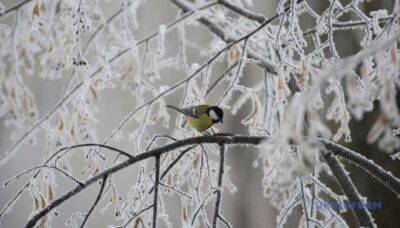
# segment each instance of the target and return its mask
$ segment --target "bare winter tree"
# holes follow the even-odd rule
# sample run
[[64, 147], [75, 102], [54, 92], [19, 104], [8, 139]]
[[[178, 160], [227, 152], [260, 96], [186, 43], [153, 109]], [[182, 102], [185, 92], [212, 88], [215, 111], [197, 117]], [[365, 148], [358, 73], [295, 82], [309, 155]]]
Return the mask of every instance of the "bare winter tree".
[[[369, 128], [366, 142], [379, 146], [382, 156], [400, 160], [400, 118], [396, 96], [400, 84], [398, 42], [400, 38], [400, 4], [398, 0], [392, 1], [391, 7], [369, 11], [365, 9], [363, 0], [329, 0], [325, 8], [308, 0], [282, 0], [275, 2], [248, 0], [127, 0], [113, 1], [91, 0], [22, 0], [0, 2], [0, 116], [4, 131], [0, 167], [4, 181], [1, 197], [0, 225], [14, 224], [6, 219], [15, 212], [14, 207], [19, 201], [26, 202], [30, 215], [17, 215], [26, 227], [55, 227], [54, 222], [69, 227], [85, 227], [101, 215], [112, 217], [104, 227], [231, 227], [235, 225], [225, 216], [223, 196], [238, 190], [231, 176], [237, 167], [228, 165], [229, 149], [238, 146], [245, 155], [255, 145], [258, 151], [253, 170], [262, 170], [263, 176], [253, 188], [262, 188], [263, 195], [277, 211], [274, 224], [278, 227], [296, 223], [301, 227], [347, 227], [353, 224], [364, 227], [378, 226], [370, 212], [370, 201], [361, 194], [342, 162], [346, 161], [360, 168], [394, 193], [391, 197], [399, 203], [400, 179], [358, 151], [353, 151], [343, 144], [350, 142], [358, 130], [349, 126], [350, 120], [362, 120], [366, 114], [378, 109], [379, 116]], [[172, 116], [166, 104], [184, 107], [204, 103], [218, 105], [239, 124], [244, 125], [249, 132], [245, 136], [220, 130], [215, 126], [212, 133], [199, 133], [186, 124], [183, 115]], [[60, 207], [94, 187], [97, 193], [73, 209], [66, 220], [59, 222], [66, 213]], [[339, 52], [338, 32], [354, 38], [358, 47], [351, 55]], [[267, 3], [273, 15], [262, 14], [256, 7]], [[35, 93], [38, 83], [51, 85], [51, 89]], [[326, 179], [334, 179], [340, 189], [333, 189]], [[57, 100], [49, 109], [43, 108], [48, 100]], [[14, 167], [15, 159], [26, 163], [21, 167]], [[161, 16], [174, 14], [159, 24]], [[14, 176], [4, 176], [7, 170], [13, 170]], [[254, 69], [257, 73], [247, 74], [247, 68]], [[52, 98], [55, 87], [59, 97]], [[124, 104], [118, 94], [125, 94]], [[152, 9], [143, 16], [146, 7]], [[239, 119], [237, 113], [248, 117]]]

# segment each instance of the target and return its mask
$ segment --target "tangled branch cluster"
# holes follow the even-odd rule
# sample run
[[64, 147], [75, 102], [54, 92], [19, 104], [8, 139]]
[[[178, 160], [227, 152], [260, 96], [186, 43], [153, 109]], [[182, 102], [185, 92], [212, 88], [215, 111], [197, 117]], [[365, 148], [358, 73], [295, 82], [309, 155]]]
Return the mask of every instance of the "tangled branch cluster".
[[[56, 216], [55, 208], [94, 183], [101, 182], [97, 196], [86, 212], [75, 212], [65, 224], [74, 227], [84, 227], [93, 213], [105, 198], [110, 202], [101, 210], [104, 214], [113, 208], [117, 227], [148, 225], [155, 227], [162, 222], [172, 227], [164, 199], [173, 193], [180, 198], [182, 211], [181, 222], [184, 227], [199, 226], [216, 227], [220, 224], [232, 226], [220, 210], [224, 188], [234, 193], [236, 188], [229, 175], [230, 168], [225, 161], [226, 152], [232, 144], [259, 146], [259, 159], [264, 175], [261, 184], [264, 194], [279, 211], [276, 221], [278, 227], [283, 226], [295, 207], [300, 206], [304, 212], [299, 225], [310, 227], [348, 227], [341, 214], [345, 211], [319, 210], [314, 207], [315, 202], [326, 200], [325, 196], [337, 202], [365, 202], [338, 157], [344, 158], [361, 167], [396, 194], [400, 195], [400, 180], [358, 153], [336, 144], [341, 140], [351, 141], [350, 119], [361, 119], [378, 104], [380, 115], [370, 130], [366, 141], [376, 144], [394, 159], [399, 159], [400, 141], [398, 137], [400, 122], [396, 99], [399, 82], [399, 62], [397, 42], [400, 37], [399, 22], [400, 3], [395, 0], [392, 12], [384, 9], [368, 13], [362, 11], [363, 0], [351, 0], [346, 5], [337, 0], [331, 0], [327, 8], [318, 13], [307, 0], [280, 0], [273, 16], [269, 17], [249, 10], [253, 5], [252, 0], [205, 0], [201, 1], [169, 0], [179, 10], [175, 20], [161, 25], [157, 31], [145, 37], [136, 37], [142, 22], [137, 17], [138, 11], [146, 5], [145, 1], [121, 0], [121, 8], [108, 17], [103, 16], [104, 6], [101, 0], [25, 0], [13, 6], [0, 8], [0, 46], [0, 114], [9, 128], [15, 129], [11, 136], [13, 143], [1, 156], [0, 168], [10, 160], [24, 153], [20, 148], [22, 144], [33, 143], [42, 131], [46, 136], [47, 151], [43, 164], [30, 168], [7, 181], [5, 185], [27, 175], [28, 180], [0, 212], [1, 220], [23, 194], [30, 193], [34, 203], [32, 214], [27, 221], [27, 227], [47, 227]], [[176, 105], [180, 107], [213, 102], [235, 115], [247, 103], [251, 103], [251, 109], [241, 123], [248, 128], [250, 136], [218, 134], [211, 136], [192, 137], [195, 133], [183, 123], [182, 116], [172, 121], [165, 107], [172, 94], [182, 98]], [[118, 89], [131, 92], [134, 105], [103, 139], [96, 130], [96, 120], [99, 113], [98, 101], [103, 91]], [[44, 80], [65, 80], [58, 103], [48, 113], [38, 114], [37, 100], [25, 82], [28, 77], [39, 77]], [[352, 56], [342, 56], [337, 49], [337, 32], [355, 33], [360, 36], [360, 50]], [[112, 175], [128, 166], [138, 166], [129, 192], [123, 197]], [[190, 30], [205, 26], [212, 35], [206, 46], [189, 38]], [[354, 218], [360, 226], [374, 227], [375, 223], [368, 209], [354, 211]], [[85, 165], [82, 177], [73, 176], [72, 157], [79, 152], [84, 153]], [[341, 194], [336, 193], [322, 182], [320, 175], [323, 171], [333, 175], [343, 190]], [[71, 180], [75, 186], [63, 195], [56, 194], [58, 174]], [[251, 86], [242, 83], [246, 77], [245, 67], [259, 66], [263, 73], [252, 79], [255, 83]], [[120, 143], [126, 138], [130, 139], [131, 151], [124, 151], [110, 145]], [[163, 73], [168, 70], [178, 71], [182, 78], [176, 77], [166, 80]], [[161, 130], [172, 129], [167, 136], [153, 133], [154, 129]], [[188, 52], [195, 50], [201, 63], [196, 63]], [[206, 208], [214, 201], [212, 213]], [[304, 22], [305, 17], [311, 18], [312, 23]]]

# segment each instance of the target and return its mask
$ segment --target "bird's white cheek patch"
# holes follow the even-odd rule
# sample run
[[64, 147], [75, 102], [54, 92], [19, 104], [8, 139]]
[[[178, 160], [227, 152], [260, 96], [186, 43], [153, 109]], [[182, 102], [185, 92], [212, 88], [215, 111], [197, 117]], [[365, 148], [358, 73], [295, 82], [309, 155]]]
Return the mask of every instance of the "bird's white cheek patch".
[[209, 112], [211, 119], [217, 121], [215, 120], [219, 120], [219, 119], [216, 113], [214, 112], [216, 111], [210, 110], [210, 114]]

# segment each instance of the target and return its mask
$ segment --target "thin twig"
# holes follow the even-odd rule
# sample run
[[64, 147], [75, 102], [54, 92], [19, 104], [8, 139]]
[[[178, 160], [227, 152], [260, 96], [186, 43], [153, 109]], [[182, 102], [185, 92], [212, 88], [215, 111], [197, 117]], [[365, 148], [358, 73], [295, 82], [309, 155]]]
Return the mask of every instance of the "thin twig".
[[350, 162], [362, 168], [366, 172], [382, 183], [399, 196], [400, 194], [400, 179], [394, 176], [389, 172], [365, 157], [359, 153], [358, 153], [340, 145], [325, 139], [320, 139], [324, 144], [325, 148], [330, 152], [336, 155], [338, 155], [344, 158]]
[[[174, 161], [170, 163], [170, 165], [165, 169], [160, 178], [160, 180], [164, 180], [163, 179], [174, 166], [178, 163], [181, 158], [183, 158], [184, 155], [195, 147], [196, 146], [193, 146], [189, 147], [182, 151]], [[154, 185], [149, 191], [150, 195], [154, 190]]]
[[134, 213], [134, 215], [122, 226], [118, 226], [118, 228], [124, 228], [128, 226], [126, 225], [130, 225], [128, 224], [134, 220], [132, 219], [134, 219], [142, 213], [152, 208], [153, 206], [154, 205], [149, 205], [149, 206], [143, 209], [138, 212]]
[[22, 176], [30, 173], [35, 170], [47, 168], [48, 169], [53, 169], [59, 172], [73, 181], [80, 185], [84, 184], [83, 183], [63, 170], [55, 166], [45, 165], [40, 165], [24, 171], [15, 176], [10, 179], [5, 181], [4, 184], [5, 186], [12, 182], [13, 181], [18, 179]]
[[263, 15], [245, 9], [241, 7], [239, 7], [225, 0], [218, 0], [218, 3], [235, 12], [251, 20], [258, 21], [256, 22], [263, 23], [266, 19], [267, 18]]
[[155, 228], [157, 227], [157, 218], [158, 200], [159, 189], [160, 173], [160, 155], [159, 155], [155, 157], [155, 177], [154, 190], [153, 209], [153, 220], [152, 227]]
[[204, 96], [205, 97], [207, 97], [210, 93], [221, 80], [227, 75], [236, 67], [238, 63], [235, 63], [233, 64], [227, 69], [226, 70], [209, 88], [206, 92]]
[[308, 212], [306, 200], [304, 188], [304, 184], [302, 178], [301, 180], [301, 176], [299, 179], [300, 183], [299, 182], [301, 190], [302, 205], [304, 214], [306, 218], [306, 227], [309, 228], [310, 226], [309, 221], [310, 223], [310, 220]]
[[102, 196], [107, 179], [107, 176], [105, 176], [102, 180], [101, 186], [98, 194], [93, 204], [86, 215], [85, 216], [83, 221], [80, 227], [81, 228], [83, 228], [85, 225], [92, 212], [94, 211], [94, 209], [100, 200]]
[[0, 13], [0, 17], [4, 16], [13, 11], [17, 10], [23, 6], [31, 1], [32, 0], [25, 0], [13, 6], [6, 10], [2, 13]]
[[219, 216], [219, 210], [221, 202], [221, 198], [223, 186], [222, 185], [224, 172], [225, 152], [225, 144], [221, 143], [223, 144], [219, 144], [220, 148], [220, 156], [218, 178], [218, 184], [217, 182], [218, 188], [216, 191], [216, 198], [214, 211], [213, 224], [212, 228], [216, 228]]
[[181, 190], [176, 187], [168, 185], [160, 181], [159, 184], [161, 186], [165, 188], [170, 189], [185, 197], [189, 198], [187, 199], [192, 199], [192, 197], [187, 193]]
[[[344, 193], [347, 197], [350, 203], [359, 203], [363, 204], [364, 202], [361, 196], [351, 180], [343, 166], [337, 158], [333, 154], [329, 153], [324, 153], [323, 151], [323, 156], [339, 184]], [[350, 208], [355, 215], [358, 221], [359, 226], [366, 227], [377, 227], [374, 223], [370, 213], [366, 207], [359, 207], [355, 208]]]

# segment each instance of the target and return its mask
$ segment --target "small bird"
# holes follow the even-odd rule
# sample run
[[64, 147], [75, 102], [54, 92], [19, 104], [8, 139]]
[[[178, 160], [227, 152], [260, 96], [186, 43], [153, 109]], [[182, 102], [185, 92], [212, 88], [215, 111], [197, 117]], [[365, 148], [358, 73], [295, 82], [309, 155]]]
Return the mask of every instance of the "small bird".
[[186, 117], [187, 122], [194, 128], [198, 131], [202, 132], [205, 131], [216, 123], [220, 122], [223, 123], [223, 115], [224, 115], [223, 111], [220, 107], [203, 104], [203, 105], [192, 106], [185, 108], [181, 109], [177, 107], [170, 105], [166, 105], [167, 107], [172, 109], [185, 115]]

